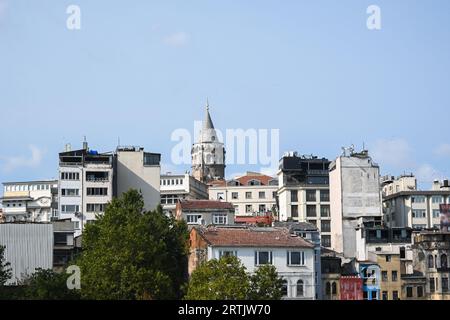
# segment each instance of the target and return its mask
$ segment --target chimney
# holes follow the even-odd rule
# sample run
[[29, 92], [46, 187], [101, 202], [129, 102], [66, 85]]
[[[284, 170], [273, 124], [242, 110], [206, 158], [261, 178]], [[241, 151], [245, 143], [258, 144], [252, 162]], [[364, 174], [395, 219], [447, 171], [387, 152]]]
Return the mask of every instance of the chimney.
[[86, 136], [84, 136], [83, 147], [83, 149], [87, 151], [88, 149], [88, 143], [86, 139]]
[[70, 152], [72, 150], [70, 142], [69, 144], [68, 142], [65, 146], [64, 151], [66, 152]]

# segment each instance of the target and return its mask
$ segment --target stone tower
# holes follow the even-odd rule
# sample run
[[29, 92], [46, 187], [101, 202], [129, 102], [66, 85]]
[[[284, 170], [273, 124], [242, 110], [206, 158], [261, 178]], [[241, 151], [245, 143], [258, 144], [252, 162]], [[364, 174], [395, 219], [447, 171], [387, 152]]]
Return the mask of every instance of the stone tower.
[[192, 158], [192, 175], [198, 180], [206, 183], [215, 180], [224, 179], [225, 169], [225, 153], [224, 144], [219, 141], [209, 112], [209, 105], [207, 101], [205, 119], [203, 122], [202, 129], [199, 136], [199, 141], [194, 144], [191, 152]]

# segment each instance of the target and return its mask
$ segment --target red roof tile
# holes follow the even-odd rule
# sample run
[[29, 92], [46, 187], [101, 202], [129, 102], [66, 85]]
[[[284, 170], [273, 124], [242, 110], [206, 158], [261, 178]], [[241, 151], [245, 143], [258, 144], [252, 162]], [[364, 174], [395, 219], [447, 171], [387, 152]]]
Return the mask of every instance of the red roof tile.
[[263, 185], [267, 185], [270, 183], [268, 182], [275, 179], [275, 178], [265, 175], [247, 175], [240, 177], [233, 180], [239, 181], [242, 185], [246, 186], [250, 180], [258, 180]]
[[263, 228], [233, 227], [195, 227], [203, 238], [212, 246], [233, 247], [291, 247], [314, 248], [313, 244], [307, 241], [301, 237], [290, 234], [288, 229], [284, 228]]
[[234, 210], [234, 205], [228, 202], [227, 202], [208, 200], [180, 200], [179, 204], [182, 210], [188, 210], [205, 209], [203, 210], [212, 209], [229, 209]]

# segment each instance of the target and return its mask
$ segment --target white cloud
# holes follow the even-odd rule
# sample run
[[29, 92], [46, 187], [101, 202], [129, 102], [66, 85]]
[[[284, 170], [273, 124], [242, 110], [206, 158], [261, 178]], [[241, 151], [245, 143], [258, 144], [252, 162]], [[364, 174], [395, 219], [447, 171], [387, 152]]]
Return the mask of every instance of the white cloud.
[[181, 47], [186, 45], [189, 43], [190, 37], [186, 32], [178, 32], [165, 36], [163, 39], [163, 41], [166, 45], [174, 47]]
[[435, 147], [434, 153], [439, 156], [448, 157], [450, 157], [450, 144], [444, 144], [446, 143], [439, 145], [436, 149]]
[[378, 162], [382, 165], [386, 165], [395, 167], [400, 168], [410, 167], [413, 165], [412, 156], [412, 150], [408, 142], [401, 138], [396, 138], [394, 139], [381, 139], [376, 141], [371, 153], [372, 153], [374, 161]]
[[427, 182], [427, 183], [431, 182], [435, 180], [441, 180], [442, 178], [442, 174], [437, 170], [430, 165], [428, 164], [421, 164], [416, 170], [416, 177], [418, 181], [423, 182]]
[[31, 144], [29, 147], [31, 154], [29, 157], [23, 156], [14, 156], [8, 157], [4, 156], [0, 156], [1, 167], [4, 172], [11, 172], [17, 169], [22, 168], [36, 168], [41, 164], [45, 151]]

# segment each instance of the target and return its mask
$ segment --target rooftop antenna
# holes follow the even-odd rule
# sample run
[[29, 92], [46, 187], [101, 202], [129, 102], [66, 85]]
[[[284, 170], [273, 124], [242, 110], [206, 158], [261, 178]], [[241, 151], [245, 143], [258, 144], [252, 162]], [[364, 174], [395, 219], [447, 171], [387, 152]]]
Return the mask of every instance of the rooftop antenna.
[[84, 136], [83, 147], [84, 150], [88, 150], [88, 143], [86, 139], [86, 136]]

